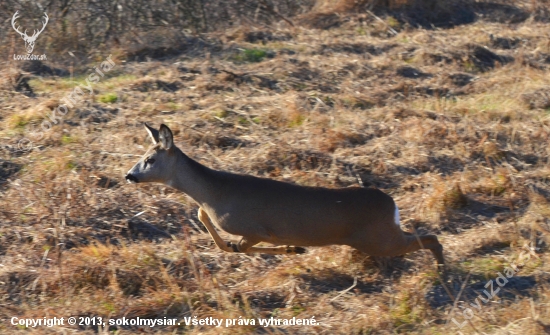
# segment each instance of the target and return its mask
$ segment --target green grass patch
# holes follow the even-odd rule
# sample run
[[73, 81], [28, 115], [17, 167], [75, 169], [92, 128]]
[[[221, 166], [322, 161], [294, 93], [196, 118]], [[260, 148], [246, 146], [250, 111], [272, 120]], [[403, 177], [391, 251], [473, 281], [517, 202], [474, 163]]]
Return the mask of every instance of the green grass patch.
[[306, 310], [305, 309], [303, 306], [298, 305], [294, 305], [292, 308], [293, 316], [297, 316]]
[[305, 116], [300, 113], [295, 113], [290, 117], [288, 125], [290, 128], [297, 127], [301, 126], [305, 121], [306, 120], [306, 116]]
[[61, 143], [64, 145], [65, 145], [77, 142], [78, 141], [77, 138], [73, 137], [69, 135], [63, 135], [61, 139]]
[[102, 95], [98, 96], [98, 100], [103, 103], [114, 103], [118, 100], [118, 96], [114, 93], [109, 93]]
[[473, 73], [478, 73], [482, 70], [471, 61], [467, 60], [463, 62], [463, 66], [466, 72]]
[[250, 124], [249, 120], [243, 116], [239, 116], [238, 119], [239, 124], [245, 126]]
[[180, 105], [174, 102], [169, 102], [165, 104], [167, 105], [166, 106], [168, 110], [173, 111], [178, 110], [180, 107]]
[[10, 119], [10, 123], [12, 127], [13, 128], [17, 129], [21, 129], [25, 127], [29, 122], [29, 120], [23, 115], [18, 114], [14, 114]]
[[401, 24], [398, 20], [391, 16], [389, 16], [388, 18], [387, 16], [386, 22], [388, 25], [389, 26], [394, 29], [399, 29], [401, 28]]
[[115, 313], [116, 311], [116, 307], [114, 303], [110, 302], [106, 302], [102, 303], [102, 308], [108, 312], [111, 313]]
[[367, 34], [367, 30], [365, 28], [361, 27], [360, 27], [356, 29], [356, 33], [361, 36], [366, 36]]
[[267, 58], [267, 51], [262, 49], [242, 49], [241, 52], [233, 57], [233, 60], [237, 62], [261, 62], [266, 56]]
[[411, 299], [409, 293], [405, 293], [402, 299], [396, 302], [395, 306], [391, 309], [390, 314], [394, 324], [397, 327], [403, 327], [404, 325], [408, 325], [420, 323], [422, 319], [422, 312], [421, 308], [414, 303]]
[[72, 170], [77, 168], [77, 164], [76, 163], [72, 161], [68, 161], [66, 165], [66, 167], [68, 170]]
[[13, 114], [6, 119], [8, 127], [8, 129], [13, 129], [19, 132], [23, 130], [28, 124], [32, 122], [36, 122], [41, 120], [45, 117], [46, 113], [45, 111], [41, 111], [34, 109], [30, 109], [26, 111], [20, 111]]
[[218, 109], [214, 110], [214, 115], [217, 117], [222, 119], [227, 117], [229, 114], [230, 113], [226, 110], [222, 109]]

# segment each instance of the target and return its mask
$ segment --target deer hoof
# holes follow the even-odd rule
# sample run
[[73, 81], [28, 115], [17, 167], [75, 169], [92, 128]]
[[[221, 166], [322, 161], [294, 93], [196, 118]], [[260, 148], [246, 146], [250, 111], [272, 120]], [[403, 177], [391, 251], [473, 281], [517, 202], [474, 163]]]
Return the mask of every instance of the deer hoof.
[[227, 246], [232, 248], [233, 252], [239, 252], [238, 245], [234, 243], [230, 242], [227, 242]]
[[306, 253], [307, 250], [305, 248], [301, 247], [294, 247], [294, 250], [293, 250], [295, 254], [301, 254]]

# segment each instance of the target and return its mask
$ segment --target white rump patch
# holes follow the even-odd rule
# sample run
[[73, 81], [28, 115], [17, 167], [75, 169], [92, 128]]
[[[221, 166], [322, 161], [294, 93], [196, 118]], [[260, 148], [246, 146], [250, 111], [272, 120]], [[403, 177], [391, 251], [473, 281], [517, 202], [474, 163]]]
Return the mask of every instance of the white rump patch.
[[397, 226], [398, 225], [399, 227], [400, 223], [400, 219], [399, 210], [397, 206], [398, 205], [395, 205], [394, 220]]

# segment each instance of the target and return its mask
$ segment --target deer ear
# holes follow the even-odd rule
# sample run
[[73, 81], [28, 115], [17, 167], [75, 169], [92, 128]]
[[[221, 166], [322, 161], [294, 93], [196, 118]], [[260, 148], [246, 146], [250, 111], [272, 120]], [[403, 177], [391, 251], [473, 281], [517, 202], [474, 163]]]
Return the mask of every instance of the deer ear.
[[159, 131], [159, 139], [161, 144], [165, 150], [170, 150], [173, 146], [173, 135], [171, 131], [166, 125], [162, 124], [161, 125]]
[[144, 126], [150, 137], [153, 143], [154, 144], [156, 145], [159, 141], [159, 131], [151, 127], [146, 123], [144, 123]]

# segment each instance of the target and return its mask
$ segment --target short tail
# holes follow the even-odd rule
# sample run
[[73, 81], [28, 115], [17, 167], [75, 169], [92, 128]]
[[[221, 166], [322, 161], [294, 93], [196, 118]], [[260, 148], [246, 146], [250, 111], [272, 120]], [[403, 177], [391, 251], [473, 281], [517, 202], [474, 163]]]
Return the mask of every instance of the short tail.
[[395, 224], [399, 226], [400, 226], [400, 217], [399, 210], [397, 205], [395, 205], [394, 220]]

